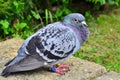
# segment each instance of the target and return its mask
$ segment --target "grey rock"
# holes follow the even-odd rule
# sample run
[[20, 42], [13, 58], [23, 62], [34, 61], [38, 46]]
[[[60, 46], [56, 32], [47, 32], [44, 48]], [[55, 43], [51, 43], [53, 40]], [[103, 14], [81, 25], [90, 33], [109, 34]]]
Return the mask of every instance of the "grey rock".
[[[1, 76], [0, 75], [0, 80], [90, 80], [97, 77], [98, 76], [103, 75], [101, 74], [106, 73], [106, 69], [102, 66], [94, 63], [95, 62], [91, 62], [84, 60], [78, 59], [80, 58], [71, 57], [71, 58], [65, 61], [64, 63], [71, 64], [73, 65], [70, 67], [70, 71], [68, 71], [65, 75], [61, 75], [48, 71], [48, 69], [46, 68], [42, 68], [32, 71], [24, 72], [13, 74], [6, 78], [5, 78]], [[15, 39], [10, 39], [6, 41], [0, 42], [0, 72], [2, 72], [2, 71], [5, 67], [4, 68], [4, 64], [10, 60], [15, 56], [17, 55], [17, 51], [18, 49], [21, 45], [23, 41], [22, 39], [14, 38]]]
[[93, 80], [120, 80], [120, 73], [117, 73], [113, 71], [109, 72], [108, 72], [99, 77], [98, 77], [95, 79]]

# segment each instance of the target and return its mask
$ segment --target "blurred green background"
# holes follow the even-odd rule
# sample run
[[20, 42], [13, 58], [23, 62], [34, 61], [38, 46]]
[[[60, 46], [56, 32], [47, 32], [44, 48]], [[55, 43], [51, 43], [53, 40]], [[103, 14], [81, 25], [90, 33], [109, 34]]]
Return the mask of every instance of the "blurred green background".
[[48, 24], [54, 22], [61, 20], [64, 16], [70, 13], [81, 13], [86, 17], [86, 21], [89, 26], [89, 27], [91, 34], [88, 40], [74, 56], [91, 61], [95, 62], [102, 65], [106, 67], [108, 71], [115, 70], [113, 71], [120, 72], [120, 0], [0, 0], [0, 41], [2, 41], [11, 38], [17, 37], [25, 39], [31, 35], [39, 29]]

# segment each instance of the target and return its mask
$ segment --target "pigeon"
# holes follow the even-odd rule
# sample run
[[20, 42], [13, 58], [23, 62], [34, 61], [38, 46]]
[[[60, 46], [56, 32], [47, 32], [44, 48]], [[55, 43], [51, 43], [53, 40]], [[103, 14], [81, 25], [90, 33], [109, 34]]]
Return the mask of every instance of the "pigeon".
[[[18, 55], [7, 63], [5, 64], [6, 68], [2, 71], [1, 76], [7, 77], [8, 76], [12, 73], [16, 72], [27, 71], [28, 71], [40, 68], [46, 66], [53, 66], [61, 62], [62, 62], [67, 59], [80, 49], [81, 45], [88, 39], [90, 33], [88, 27], [88, 26], [85, 21], [85, 17], [82, 14], [78, 13], [73, 13], [66, 15], [61, 21], [52, 23], [47, 25], [44, 27], [40, 29], [35, 33], [29, 37], [24, 41], [22, 45], [19, 49], [17, 53], [18, 53]], [[59, 72], [60, 72], [65, 70], [59, 70], [60, 68], [56, 71]], [[69, 67], [66, 65], [61, 65], [64, 67]]]

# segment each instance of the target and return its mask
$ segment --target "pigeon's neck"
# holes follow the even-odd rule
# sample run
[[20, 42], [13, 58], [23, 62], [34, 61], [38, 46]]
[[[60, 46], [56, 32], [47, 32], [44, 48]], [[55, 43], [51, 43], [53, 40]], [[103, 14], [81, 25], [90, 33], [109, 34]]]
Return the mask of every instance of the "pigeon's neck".
[[90, 33], [88, 29], [89, 28], [84, 27], [86, 28], [80, 29], [79, 28], [79, 32], [82, 42], [82, 43], [87, 40], [88, 37]]
[[68, 24], [63, 23], [64, 26], [65, 24], [65, 26], [70, 28], [74, 31], [76, 35], [79, 40], [80, 44], [82, 44], [85, 40], [86, 42], [86, 38], [87, 39], [89, 35], [89, 31], [88, 28], [78, 29], [78, 28]]

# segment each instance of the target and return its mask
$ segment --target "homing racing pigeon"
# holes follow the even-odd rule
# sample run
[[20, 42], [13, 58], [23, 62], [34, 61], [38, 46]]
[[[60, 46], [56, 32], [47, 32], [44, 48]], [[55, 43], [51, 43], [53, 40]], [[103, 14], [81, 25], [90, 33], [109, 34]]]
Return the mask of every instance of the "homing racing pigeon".
[[[75, 53], [87, 39], [90, 33], [88, 28], [87, 27], [87, 23], [86, 25], [85, 19], [83, 15], [79, 13], [73, 13], [64, 17], [61, 21], [53, 23], [47, 25], [25, 40], [22, 45], [19, 49], [18, 51], [18, 55], [10, 61], [5, 65], [6, 67], [1, 74], [2, 76], [7, 77], [10, 73], [23, 71], [27, 71], [37, 69], [41, 67], [47, 66], [51, 66], [51, 67], [61, 62], [62, 62], [67, 59]], [[56, 69], [55, 67], [55, 72], [61, 74], [65, 72], [67, 70], [62, 69], [62, 67], [69, 67], [69, 65], [61, 64], [61, 66], [59, 65]]]

